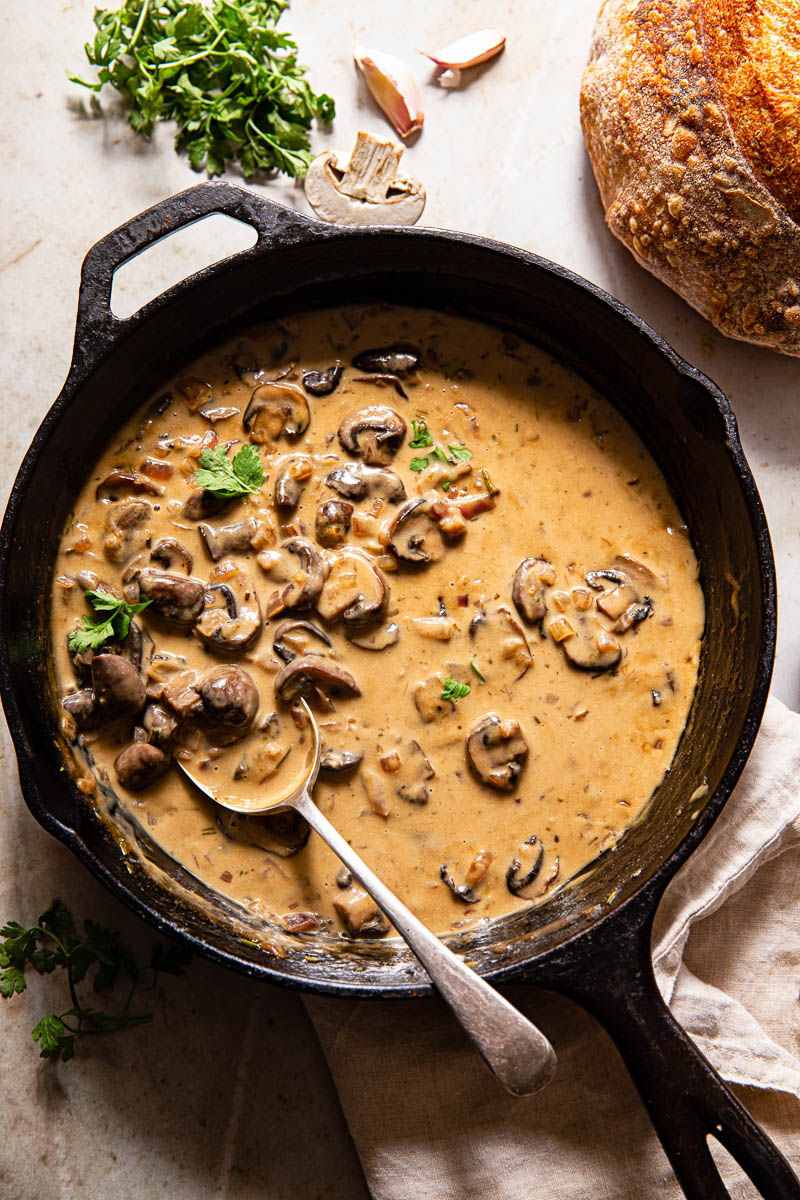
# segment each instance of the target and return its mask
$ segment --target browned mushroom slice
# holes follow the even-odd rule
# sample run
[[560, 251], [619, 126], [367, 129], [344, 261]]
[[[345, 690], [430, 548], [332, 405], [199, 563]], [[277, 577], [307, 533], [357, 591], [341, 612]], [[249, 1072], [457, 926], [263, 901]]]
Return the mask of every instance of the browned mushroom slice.
[[509, 791], [514, 788], [522, 772], [528, 753], [528, 745], [518, 722], [512, 718], [502, 719], [494, 712], [485, 715], [473, 726], [467, 738], [467, 752], [470, 764], [481, 781], [501, 791]]
[[508, 607], [503, 604], [476, 612], [470, 623], [471, 656], [475, 656], [480, 664], [480, 669], [487, 682], [497, 687], [510, 687], [529, 670], [533, 662], [531, 651], [524, 631]]
[[421, 566], [426, 566], [441, 559], [445, 553], [446, 547], [440, 527], [431, 517], [429, 511], [429, 502], [423, 498], [410, 500], [399, 509], [389, 529], [389, 539], [388, 548], [401, 562]]
[[103, 550], [105, 557], [115, 564], [122, 564], [128, 561], [143, 550], [151, 536], [150, 523], [153, 513], [151, 506], [146, 500], [125, 500], [111, 505], [106, 514]]
[[108, 653], [101, 653], [93, 658], [91, 666], [92, 684], [98, 710], [102, 718], [109, 718], [138, 713], [144, 706], [146, 699], [145, 687], [138, 672], [128, 660], [119, 655]]
[[202, 610], [204, 599], [204, 587], [201, 581], [196, 579], [148, 568], [140, 572], [138, 579], [140, 593], [152, 602], [147, 611], [149, 616], [157, 616], [166, 623], [182, 627], [193, 625]]
[[251, 676], [239, 666], [219, 666], [206, 673], [196, 686], [203, 705], [203, 715], [215, 726], [223, 726], [244, 732], [251, 724], [258, 710], [259, 696], [257, 688]]
[[350, 751], [339, 748], [329, 748], [325, 747], [322, 752], [320, 760], [320, 771], [336, 776], [340, 776], [353, 770], [363, 761], [363, 753], [359, 751]]
[[131, 791], [139, 791], [151, 785], [166, 772], [171, 762], [170, 756], [157, 746], [146, 742], [134, 742], [121, 752], [116, 758], [114, 766], [120, 785]]
[[441, 864], [439, 873], [440, 878], [445, 884], [455, 899], [466, 904], [472, 904], [477, 902], [480, 898], [475, 892], [470, 884], [457, 885], [453, 877], [449, 874], [447, 864]]
[[394, 645], [398, 642], [400, 634], [399, 626], [395, 622], [391, 622], [367, 631], [355, 630], [346, 631], [348, 641], [362, 649], [374, 651], [384, 650]]
[[348, 500], [361, 500], [369, 496], [378, 496], [390, 503], [398, 503], [406, 499], [406, 491], [402, 480], [396, 472], [387, 467], [371, 467], [359, 462], [349, 463], [330, 472], [325, 478], [324, 483]]
[[380, 405], [362, 409], [345, 418], [339, 425], [338, 437], [342, 447], [372, 466], [386, 466], [399, 449], [406, 432], [406, 423], [402, 416], [389, 407]]
[[97, 486], [95, 495], [98, 500], [118, 500], [126, 496], [137, 494], [162, 495], [165, 489], [155, 484], [151, 479], [134, 471], [128, 471], [120, 469], [114, 469]]
[[78, 731], [88, 730], [97, 726], [100, 715], [98, 710], [94, 693], [90, 688], [84, 688], [70, 693], [62, 699], [62, 706], [72, 719]]
[[123, 654], [131, 663], [144, 681], [146, 681], [148, 670], [155, 648], [155, 644], [148, 630], [143, 627], [138, 620], [133, 619], [123, 644]]
[[150, 560], [167, 570], [179, 565], [187, 575], [191, 574], [193, 563], [193, 556], [175, 537], [163, 537], [154, 543], [150, 552]]
[[183, 517], [193, 521], [198, 521], [210, 518], [218, 515], [232, 503], [231, 499], [219, 497], [204, 489], [199, 489], [191, 494], [185, 502], [182, 509]]
[[324, 655], [326, 649], [332, 648], [331, 639], [323, 629], [309, 621], [303, 620], [287, 620], [282, 622], [275, 628], [273, 638], [273, 649], [276, 655], [286, 663], [291, 662], [296, 658], [310, 653]]
[[333, 900], [333, 907], [350, 935], [364, 937], [380, 937], [389, 932], [389, 925], [385, 917], [371, 897], [360, 887], [355, 882]]
[[211, 560], [217, 562], [227, 554], [246, 553], [252, 549], [252, 540], [256, 535], [258, 527], [254, 518], [216, 527], [206, 523], [198, 524], [198, 530]]
[[308, 457], [293, 457], [283, 463], [275, 481], [274, 492], [274, 503], [276, 507], [292, 511], [300, 502], [303, 490], [312, 473], [312, 463]]
[[586, 671], [599, 672], [613, 669], [620, 662], [621, 650], [618, 640], [594, 618], [582, 613], [570, 615], [569, 621], [565, 618], [555, 618], [548, 627], [550, 634], [558, 641], [567, 660], [575, 667]]
[[180, 727], [180, 721], [176, 714], [159, 704], [150, 702], [147, 706], [142, 716], [142, 725], [147, 735], [148, 743], [158, 746], [161, 750], [166, 750], [171, 746]]
[[403, 752], [400, 757], [400, 767], [394, 778], [397, 795], [408, 803], [419, 806], [427, 804], [431, 790], [428, 781], [434, 777], [435, 771], [431, 762], [416, 740], [411, 740], [407, 751]]
[[419, 365], [421, 355], [418, 349], [404, 342], [383, 348], [365, 350], [356, 355], [353, 360], [353, 366], [359, 370], [372, 373], [393, 375], [403, 378], [415, 371]]
[[208, 647], [222, 654], [241, 654], [253, 644], [263, 628], [263, 620], [259, 601], [253, 585], [242, 571], [234, 569], [224, 573], [224, 577], [210, 581], [205, 588], [203, 610], [195, 625], [195, 631]]
[[271, 618], [288, 609], [308, 609], [314, 605], [321, 592], [326, 576], [326, 566], [317, 548], [311, 543], [301, 538], [290, 538], [274, 550], [259, 556], [259, 564], [273, 577], [286, 582], [283, 587], [272, 593], [267, 603], [267, 615]]
[[322, 503], [317, 510], [315, 520], [315, 535], [318, 543], [327, 548], [336, 548], [345, 542], [349, 531], [353, 513], [353, 505], [344, 500], [330, 499]]
[[338, 359], [333, 365], [322, 371], [308, 371], [303, 374], [302, 379], [303, 387], [311, 394], [318, 397], [330, 395], [339, 385], [343, 371], [343, 364]]
[[531, 624], [538, 624], [544, 618], [546, 611], [545, 587], [555, 583], [555, 573], [553, 567], [547, 560], [529, 557], [522, 560], [514, 573], [512, 584], [512, 599], [516, 608], [525, 621]]
[[509, 891], [515, 896], [519, 895], [536, 881], [540, 873], [545, 855], [544, 848], [534, 834], [520, 848], [520, 856], [513, 859], [506, 872], [506, 883]]
[[223, 833], [237, 841], [252, 844], [280, 857], [290, 857], [298, 853], [308, 840], [310, 829], [304, 819], [294, 812], [287, 812], [258, 816], [243, 816], [221, 808], [217, 808], [217, 821]]
[[306, 697], [313, 696], [320, 692], [326, 695], [332, 692], [339, 692], [352, 696], [359, 696], [361, 691], [352, 675], [329, 659], [309, 654], [295, 659], [285, 665], [278, 673], [274, 681], [275, 692], [283, 700], [290, 701], [302, 696]]
[[451, 713], [456, 709], [452, 700], [442, 698], [442, 692], [444, 685], [444, 675], [437, 673], [416, 685], [413, 691], [413, 699], [418, 712], [424, 721], [431, 722]]
[[209, 384], [195, 377], [186, 377], [175, 381], [174, 389], [185, 402], [190, 412], [195, 412], [204, 404], [214, 399], [214, 392]]
[[268, 382], [255, 387], [243, 418], [243, 427], [255, 443], [275, 442], [282, 436], [293, 439], [301, 436], [310, 425], [310, 411], [304, 392], [296, 385], [286, 382]]
[[389, 598], [389, 587], [384, 575], [366, 555], [355, 549], [345, 549], [335, 557], [324, 585], [316, 603], [317, 610], [323, 619], [331, 623], [340, 618], [350, 628], [360, 628], [378, 620], [384, 610]]

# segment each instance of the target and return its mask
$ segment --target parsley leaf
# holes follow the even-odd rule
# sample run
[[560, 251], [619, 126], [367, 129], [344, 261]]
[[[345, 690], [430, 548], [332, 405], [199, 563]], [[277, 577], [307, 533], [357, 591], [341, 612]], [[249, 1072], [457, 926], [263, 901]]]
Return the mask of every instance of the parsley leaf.
[[98, 649], [108, 641], [114, 639], [122, 641], [127, 637], [132, 617], [143, 610], [151, 603], [149, 599], [132, 605], [108, 592], [93, 591], [89, 590], [84, 593], [94, 609], [102, 615], [102, 619], [85, 616], [81, 619], [81, 627], [71, 631], [68, 637], [68, 647], [71, 653], [79, 654], [91, 649]]
[[444, 681], [441, 695], [441, 699], [454, 701], [470, 694], [471, 690], [470, 685], [458, 681], [448, 676]]
[[[84, 1035], [115, 1032], [151, 1020], [150, 1013], [131, 1013], [131, 1005], [142, 971], [128, 950], [122, 945], [119, 934], [88, 920], [84, 923], [84, 937], [77, 932], [69, 909], [56, 899], [29, 930], [12, 920], [0, 930], [0, 994], [6, 998], [24, 991], [27, 985], [25, 970], [30, 967], [41, 975], [62, 967], [66, 972], [71, 1006], [62, 1012], [45, 1015], [32, 1029], [32, 1039], [39, 1044], [41, 1057], [53, 1061], [67, 1061], [74, 1056], [76, 1039]], [[94, 992], [110, 991], [123, 976], [131, 983], [125, 1000], [119, 1011], [95, 1010], [80, 999], [76, 987], [94, 970], [93, 987]], [[180, 974], [192, 958], [177, 946], [165, 950], [156, 944], [147, 969], [152, 975], [151, 987], [155, 986], [159, 971]]]
[[486, 682], [485, 677], [477, 665], [474, 656], [470, 661], [469, 665], [471, 669], [475, 674], [482, 682]]
[[457, 462], [467, 462], [471, 460], [473, 456], [472, 452], [467, 448], [463, 446], [453, 444], [449, 444], [448, 448], [453, 459]]
[[415, 457], [411, 459], [410, 466], [410, 470], [417, 472], [424, 470], [429, 465], [429, 457]]
[[176, 121], [175, 151], [185, 151], [193, 168], [215, 176], [224, 170], [226, 160], [237, 160], [246, 178], [259, 171], [281, 171], [292, 176], [304, 176], [311, 160], [309, 131], [314, 118], [329, 124], [335, 114], [334, 100], [326, 94], [316, 94], [305, 79], [305, 68], [297, 62], [297, 47], [290, 34], [276, 30], [288, 0], [124, 0], [118, 9], [97, 9], [93, 17], [97, 32], [85, 49], [89, 62], [100, 69], [95, 83], [70, 74], [70, 80], [97, 93], [108, 83], [129, 103], [129, 122], [137, 133], [149, 138], [157, 121]]
[[413, 439], [409, 442], [409, 446], [414, 449], [422, 448], [433, 445], [433, 439], [428, 429], [426, 420], [423, 418], [412, 420], [413, 434]]
[[240, 495], [257, 493], [264, 482], [264, 472], [258, 453], [254, 447], [247, 442], [229, 462], [226, 451], [223, 447], [203, 450], [199, 458], [199, 468], [194, 477], [198, 485], [221, 499], [230, 499]]

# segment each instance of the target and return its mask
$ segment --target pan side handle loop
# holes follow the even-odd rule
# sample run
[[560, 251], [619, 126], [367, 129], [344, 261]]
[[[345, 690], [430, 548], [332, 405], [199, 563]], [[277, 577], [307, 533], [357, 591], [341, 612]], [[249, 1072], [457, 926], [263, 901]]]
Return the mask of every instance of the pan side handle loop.
[[[609, 936], [599, 938], [587, 971], [569, 971], [569, 978], [553, 979], [552, 986], [573, 998], [594, 1015], [610, 1034], [637, 1088], [687, 1200], [730, 1200], [708, 1147], [707, 1137], [713, 1136], [742, 1167], [764, 1200], [800, 1200], [800, 1183], [782, 1153], [740, 1103], [672, 1015], [662, 997], [654, 976], [650, 951], [651, 916], [642, 924], [622, 930], [615, 921]], [[544, 982], [530, 976], [530, 983]]]
[[[193, 187], [169, 197], [136, 216], [101, 239], [88, 252], [82, 265], [75, 343], [75, 356], [95, 356], [104, 351], [115, 337], [139, 314], [121, 321], [111, 310], [111, 292], [114, 274], [121, 266], [163, 238], [212, 214], [227, 215], [253, 227], [258, 235], [256, 245], [240, 252], [234, 258], [255, 254], [267, 246], [324, 235], [326, 227], [285, 207], [263, 199], [254, 193], [222, 181], [211, 181]], [[210, 271], [230, 261], [230, 256], [205, 269]]]

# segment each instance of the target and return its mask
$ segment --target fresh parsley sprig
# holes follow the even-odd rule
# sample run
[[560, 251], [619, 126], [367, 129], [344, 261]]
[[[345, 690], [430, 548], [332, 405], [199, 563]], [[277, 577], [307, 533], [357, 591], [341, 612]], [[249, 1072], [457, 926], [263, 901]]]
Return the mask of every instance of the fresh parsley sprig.
[[290, 35], [276, 29], [288, 0], [126, 0], [116, 9], [96, 9], [94, 19], [97, 32], [85, 49], [88, 61], [99, 69], [96, 83], [70, 74], [70, 80], [97, 93], [107, 84], [115, 88], [130, 105], [129, 122], [137, 132], [149, 138], [157, 121], [176, 120], [175, 149], [187, 152], [191, 166], [217, 176], [224, 170], [226, 158], [238, 162], [246, 178], [258, 171], [278, 170], [292, 176], [304, 176], [311, 158], [308, 132], [315, 117], [328, 124], [336, 113], [333, 99], [325, 94], [315, 94], [304, 77], [306, 69], [297, 63], [297, 46]]
[[456, 680], [451, 677], [447, 677], [444, 681], [441, 696], [442, 700], [449, 700], [454, 701], [462, 698], [470, 694], [471, 688], [469, 684], [463, 683]]
[[[122, 945], [119, 934], [89, 920], [84, 922], [84, 936], [78, 933], [70, 910], [60, 900], [53, 900], [34, 926], [27, 928], [11, 920], [0, 929], [0, 994], [7, 999], [27, 988], [26, 969], [30, 967], [42, 976], [62, 967], [66, 972], [71, 1005], [62, 1012], [45, 1016], [32, 1029], [32, 1039], [39, 1044], [41, 1058], [65, 1062], [74, 1056], [75, 1042], [80, 1036], [111, 1033], [150, 1021], [152, 1014], [131, 1012], [133, 997], [146, 971], [152, 975], [148, 990], [155, 987], [159, 971], [180, 975], [192, 956], [178, 947], [165, 948], [156, 944], [147, 968], [140, 968], [129, 951]], [[79, 998], [78, 985], [86, 979], [93, 972], [93, 991], [97, 993], [111, 991], [122, 977], [131, 982], [123, 1007], [113, 1012], [92, 1007]]]
[[71, 631], [68, 637], [68, 648], [73, 653], [79, 654], [91, 649], [98, 649], [108, 641], [116, 639], [122, 641], [127, 637], [133, 616], [145, 609], [152, 602], [148, 599], [133, 605], [106, 592], [87, 590], [84, 594], [93, 607], [100, 615], [96, 618], [89, 616], [84, 616], [78, 629]]
[[228, 460], [226, 450], [222, 447], [203, 450], [198, 460], [200, 469], [195, 474], [195, 481], [198, 485], [221, 499], [230, 499], [240, 495], [257, 493], [264, 483], [264, 472], [259, 456], [255, 448], [248, 443], [242, 446], [231, 462]]

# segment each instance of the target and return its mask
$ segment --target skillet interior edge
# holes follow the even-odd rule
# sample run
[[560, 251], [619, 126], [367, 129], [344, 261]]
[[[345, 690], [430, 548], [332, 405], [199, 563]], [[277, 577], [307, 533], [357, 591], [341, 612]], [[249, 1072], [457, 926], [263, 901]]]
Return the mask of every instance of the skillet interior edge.
[[23, 463], [0, 534], [0, 680], [26, 801], [36, 818], [74, 851], [127, 905], [162, 931], [179, 936], [200, 953], [249, 974], [312, 991], [399, 995], [426, 991], [426, 977], [408, 951], [373, 945], [296, 939], [297, 948], [283, 958], [271, 957], [215, 918], [208, 904], [190, 904], [186, 894], [162, 889], [134, 856], [121, 853], [118, 835], [95, 815], [64, 770], [58, 736], [42, 698], [54, 692], [49, 663], [48, 585], [58, 539], [85, 472], [132, 406], [139, 404], [175, 364], [235, 324], [286, 311], [368, 298], [443, 308], [508, 327], [544, 346], [584, 376], [622, 412], [654, 455], [685, 517], [702, 569], [707, 615], [698, 687], [676, 760], [643, 819], [625, 834], [618, 847], [547, 903], [451, 941], [483, 973], [536, 975], [536, 966], [607, 918], [618, 918], [638, 895], [660, 891], [718, 814], [748, 758], [766, 700], [775, 644], [775, 576], [766, 522], [727, 401], [701, 374], [688, 367], [639, 319], [590, 284], [529, 254], [476, 238], [418, 230], [322, 230], [292, 215], [289, 231], [274, 244], [260, 245], [185, 281], [124, 322], [93, 370], [77, 364]]

